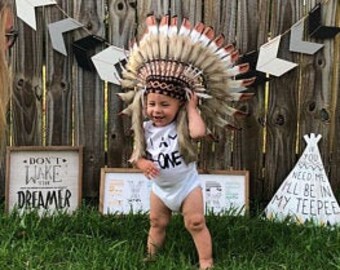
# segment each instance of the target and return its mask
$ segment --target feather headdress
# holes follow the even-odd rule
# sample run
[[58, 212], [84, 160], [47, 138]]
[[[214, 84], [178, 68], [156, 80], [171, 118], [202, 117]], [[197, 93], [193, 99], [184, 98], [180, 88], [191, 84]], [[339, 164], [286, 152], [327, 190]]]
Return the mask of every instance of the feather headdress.
[[[188, 20], [184, 19], [178, 28], [177, 17], [163, 16], [159, 21], [151, 14], [146, 20], [147, 29], [142, 38], [131, 46], [127, 62], [123, 69], [121, 83], [123, 88], [130, 89], [126, 92], [119, 94], [120, 98], [129, 105], [122, 113], [132, 115], [132, 128], [134, 132], [134, 151], [130, 161], [134, 162], [139, 158], [145, 156], [145, 145], [142, 125], [144, 96], [150, 92], [154, 92], [172, 96], [181, 100], [185, 100], [188, 92], [195, 92], [200, 99], [199, 107], [203, 119], [211, 125], [224, 128], [234, 126], [232, 119], [237, 114], [244, 114], [230, 106], [230, 101], [237, 101], [247, 99], [253, 95], [249, 93], [242, 93], [254, 80], [254, 78], [248, 79], [236, 80], [235, 76], [249, 71], [249, 64], [234, 65], [240, 55], [233, 45], [224, 45], [225, 40], [223, 34], [215, 36], [214, 30], [200, 22], [193, 27]], [[178, 115], [178, 131], [180, 150], [187, 163], [196, 159], [194, 147], [190, 142], [187, 127], [186, 111], [182, 108]]]

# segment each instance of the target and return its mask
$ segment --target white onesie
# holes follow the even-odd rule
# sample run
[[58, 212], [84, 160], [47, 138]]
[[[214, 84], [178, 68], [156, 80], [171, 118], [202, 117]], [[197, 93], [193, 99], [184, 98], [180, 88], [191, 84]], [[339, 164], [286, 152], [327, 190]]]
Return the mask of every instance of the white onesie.
[[179, 151], [177, 131], [175, 121], [164, 127], [154, 127], [151, 121], [144, 122], [146, 145], [147, 159], [152, 160], [160, 170], [160, 175], [156, 178], [152, 180], [152, 191], [164, 202], [167, 207], [173, 211], [179, 211], [184, 200], [192, 190], [199, 186], [202, 187], [198, 174], [195, 161], [187, 165], [184, 161]]

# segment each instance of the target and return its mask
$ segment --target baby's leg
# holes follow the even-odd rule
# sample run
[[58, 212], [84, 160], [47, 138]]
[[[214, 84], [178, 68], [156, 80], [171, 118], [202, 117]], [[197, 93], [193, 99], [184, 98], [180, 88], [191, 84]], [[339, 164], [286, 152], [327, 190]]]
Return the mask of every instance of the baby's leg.
[[158, 196], [151, 192], [150, 199], [150, 227], [147, 246], [148, 248], [148, 255], [152, 257], [152, 256], [156, 254], [157, 250], [162, 246], [165, 239], [166, 232], [166, 228], [170, 220], [171, 216], [171, 211], [161, 200]]
[[212, 245], [210, 233], [205, 223], [204, 210], [203, 196], [201, 188], [197, 187], [190, 193], [184, 201], [182, 207], [182, 212], [184, 217], [185, 225], [188, 230], [192, 236], [199, 256], [200, 269], [207, 269], [213, 266], [212, 251]]

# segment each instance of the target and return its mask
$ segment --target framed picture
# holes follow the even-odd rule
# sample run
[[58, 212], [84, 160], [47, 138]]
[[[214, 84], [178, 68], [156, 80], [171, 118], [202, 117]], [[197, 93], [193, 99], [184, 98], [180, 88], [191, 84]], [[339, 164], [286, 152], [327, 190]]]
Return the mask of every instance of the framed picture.
[[[135, 213], [144, 213], [148, 212], [150, 207], [149, 200], [150, 191], [151, 191], [152, 180], [148, 180], [139, 170], [135, 169], [111, 168], [102, 168], [101, 173], [99, 211], [104, 214], [111, 214], [116, 213], [120, 214]], [[249, 171], [235, 171], [215, 170], [207, 172], [200, 172], [200, 178], [202, 182], [205, 210], [206, 214], [212, 213], [217, 214], [226, 213], [232, 215], [245, 214], [249, 206]]]
[[83, 147], [59, 146], [44, 147], [40, 146], [25, 146], [21, 147], [7, 147], [5, 208], [8, 213], [16, 208], [19, 212], [31, 210], [36, 210], [39, 214], [48, 213], [59, 211], [70, 213], [79, 207], [81, 200]]
[[150, 209], [149, 196], [151, 188], [151, 181], [145, 178], [143, 174], [139, 170], [135, 169], [113, 168], [102, 168], [101, 171], [100, 190], [99, 207], [99, 211], [104, 214], [117, 213], [122, 214], [126, 214], [132, 211], [133, 213], [142, 212], [146, 212]]

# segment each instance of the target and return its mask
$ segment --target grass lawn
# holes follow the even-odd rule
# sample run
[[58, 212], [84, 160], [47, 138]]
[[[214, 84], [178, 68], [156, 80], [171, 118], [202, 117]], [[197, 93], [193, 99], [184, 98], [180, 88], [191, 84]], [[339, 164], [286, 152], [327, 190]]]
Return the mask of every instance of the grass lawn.
[[[60, 214], [42, 218], [33, 213], [20, 216], [15, 213], [5, 214], [2, 206], [0, 212], [0, 269], [64, 269], [160, 269], [164, 270], [173, 269], [197, 269], [197, 258], [194, 246], [190, 236], [184, 228], [182, 218], [178, 215], [174, 216], [168, 230], [167, 241], [156, 262], [149, 264], [143, 264], [142, 260], [145, 255], [145, 246], [148, 229], [148, 217], [144, 215], [134, 215], [120, 216], [110, 215], [102, 216], [95, 207], [84, 206], [72, 215]], [[226, 216], [207, 216], [207, 222], [213, 238], [215, 265], [215, 269], [240, 269], [244, 270], [255, 269], [340, 269], [340, 228], [335, 229], [323, 228], [311, 225], [301, 226], [292, 224], [288, 225], [266, 221], [259, 215], [230, 217]]]

